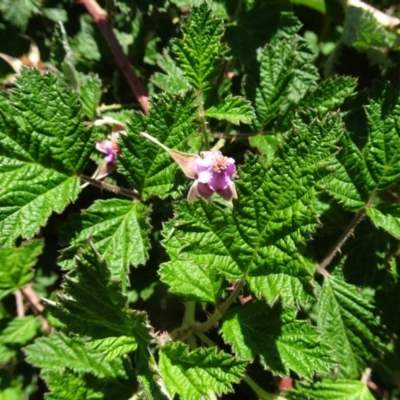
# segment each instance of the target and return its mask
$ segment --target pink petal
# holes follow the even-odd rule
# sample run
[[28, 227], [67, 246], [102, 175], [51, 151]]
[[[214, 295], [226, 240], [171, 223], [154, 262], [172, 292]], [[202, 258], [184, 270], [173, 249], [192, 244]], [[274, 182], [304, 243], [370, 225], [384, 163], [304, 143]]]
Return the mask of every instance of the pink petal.
[[235, 159], [229, 158], [228, 161], [229, 163], [226, 170], [226, 174], [230, 177], [233, 177], [236, 173]]
[[221, 190], [217, 190], [216, 193], [225, 200], [227, 201], [231, 201], [233, 198], [237, 198], [237, 195], [235, 185], [232, 181], [230, 185], [225, 189]]
[[207, 200], [212, 196], [213, 192], [213, 190], [206, 184], [199, 182], [197, 184], [197, 190], [200, 196], [201, 196]]
[[205, 184], [209, 183], [213, 178], [213, 174], [211, 170], [205, 170], [198, 173], [198, 181]]
[[216, 191], [223, 190], [227, 188], [230, 185], [231, 181], [230, 179], [225, 172], [220, 172], [222, 173], [213, 173], [212, 179], [208, 182], [209, 187], [213, 190]]

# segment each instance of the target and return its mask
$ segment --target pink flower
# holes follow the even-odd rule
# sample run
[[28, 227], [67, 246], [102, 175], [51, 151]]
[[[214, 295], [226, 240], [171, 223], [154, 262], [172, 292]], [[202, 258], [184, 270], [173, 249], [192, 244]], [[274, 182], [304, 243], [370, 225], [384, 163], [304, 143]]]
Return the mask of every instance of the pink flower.
[[188, 200], [193, 201], [198, 195], [208, 200], [214, 192], [224, 199], [230, 201], [237, 196], [235, 185], [232, 179], [236, 174], [235, 159], [223, 156], [220, 151], [209, 151], [201, 152], [199, 155], [181, 152], [167, 147], [152, 136], [145, 132], [139, 132], [140, 135], [160, 147], [168, 153], [180, 167], [185, 175], [189, 178], [195, 180], [188, 193]]
[[234, 183], [232, 179], [236, 174], [235, 159], [223, 156], [220, 151], [207, 151], [201, 153], [201, 156], [197, 158], [194, 164], [194, 169], [195, 181], [190, 189], [188, 196], [188, 200], [192, 200], [198, 195], [199, 195], [206, 199], [210, 198], [214, 192], [227, 201], [237, 197]]
[[101, 152], [107, 154], [107, 155], [104, 159], [109, 163], [115, 164], [117, 156], [121, 154], [121, 152], [118, 146], [118, 142], [119, 134], [118, 132], [113, 132], [111, 135], [110, 139], [102, 140], [97, 142], [96, 145], [96, 149]]

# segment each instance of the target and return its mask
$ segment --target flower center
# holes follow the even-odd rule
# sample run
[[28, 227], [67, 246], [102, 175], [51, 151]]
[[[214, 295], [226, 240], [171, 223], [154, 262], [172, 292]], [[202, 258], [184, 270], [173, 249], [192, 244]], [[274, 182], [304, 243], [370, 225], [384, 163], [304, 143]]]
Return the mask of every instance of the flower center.
[[213, 160], [212, 163], [213, 171], [217, 173], [219, 173], [225, 170], [228, 166], [229, 162], [227, 157], [220, 155], [216, 155]]

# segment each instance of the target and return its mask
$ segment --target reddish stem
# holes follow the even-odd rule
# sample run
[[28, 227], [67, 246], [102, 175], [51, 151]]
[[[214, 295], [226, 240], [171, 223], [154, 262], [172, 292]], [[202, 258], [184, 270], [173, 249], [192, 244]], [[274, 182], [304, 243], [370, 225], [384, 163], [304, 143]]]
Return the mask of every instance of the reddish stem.
[[51, 331], [51, 326], [47, 320], [42, 314], [44, 311], [44, 307], [41, 303], [39, 299], [33, 289], [32, 283], [29, 283], [22, 291], [23, 294], [26, 298], [30, 304], [31, 307], [34, 312], [39, 318], [42, 324], [42, 330], [48, 333]]
[[105, 10], [100, 7], [96, 0], [77, 0], [77, 2], [83, 4], [91, 15], [95, 23], [96, 23], [103, 34], [111, 50], [118, 65], [128, 82], [134, 94], [145, 113], [149, 113], [150, 107], [148, 101], [148, 94], [146, 89], [137, 76], [133, 68], [124, 52], [113, 31], [106, 19], [107, 14]]

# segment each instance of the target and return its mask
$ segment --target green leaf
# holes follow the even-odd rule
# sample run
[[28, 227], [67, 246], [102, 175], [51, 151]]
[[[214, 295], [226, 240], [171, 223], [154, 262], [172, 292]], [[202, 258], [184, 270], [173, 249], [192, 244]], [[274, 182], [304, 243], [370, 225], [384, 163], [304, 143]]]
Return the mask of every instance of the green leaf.
[[[0, 154], [21, 162], [38, 164], [44, 167], [69, 175], [79, 173], [86, 165], [94, 146], [94, 140], [91, 129], [85, 128], [82, 122], [81, 109], [74, 93], [58, 84], [56, 76], [50, 73], [43, 75], [36, 69], [23, 69], [16, 82], [16, 89], [12, 91], [10, 99], [13, 109], [12, 116], [7, 115], [11, 109], [2, 107], [0, 129], [1, 141]], [[18, 128], [14, 125], [18, 124]]]
[[80, 29], [79, 33], [73, 38], [69, 40], [69, 43], [73, 53], [75, 65], [86, 60], [93, 61], [100, 61], [101, 56], [97, 42], [94, 37], [94, 28], [91, 19], [90, 15], [82, 15], [79, 19]]
[[73, 332], [99, 339], [111, 336], [133, 336], [139, 344], [147, 346], [151, 339], [146, 316], [143, 312], [129, 310], [126, 297], [123, 293], [120, 281], [110, 280], [110, 272], [105, 261], [101, 260], [93, 247], [86, 246], [86, 250], [81, 250], [76, 257], [76, 278], [67, 277], [65, 283], [65, 293], [59, 296], [59, 301], [56, 305], [48, 304], [53, 314]]
[[297, 4], [303, 5], [311, 8], [315, 10], [321, 12], [319, 13], [325, 14], [326, 12], [326, 8], [325, 1], [323, 0], [291, 0], [292, 3]]
[[24, 69], [17, 80], [16, 89], [11, 92], [10, 102], [0, 102], [0, 225], [1, 236], [0, 246], [11, 246], [19, 236], [31, 238], [45, 222], [53, 211], [61, 213], [68, 203], [76, 199], [80, 191], [79, 180], [75, 175], [79, 173], [89, 159], [94, 143], [90, 130], [83, 127], [81, 113], [75, 95], [67, 89], [58, 85], [55, 76], [51, 74], [41, 75], [36, 69]]
[[224, 4], [221, 2], [216, 1], [212, 0], [173, 0], [172, 3], [173, 3], [178, 7], [181, 9], [189, 8], [195, 6], [200, 6], [205, 3], [212, 11], [217, 17], [223, 18], [227, 18], [228, 16]]
[[339, 377], [348, 378], [358, 378], [360, 374], [379, 351], [381, 347], [380, 342], [376, 334], [379, 327], [378, 319], [373, 308], [362, 296], [355, 287], [346, 283], [342, 280], [333, 276], [325, 277], [318, 304], [318, 312], [317, 325], [322, 333], [323, 337], [331, 346], [334, 350], [335, 354], [335, 358], [338, 362], [338, 371]]
[[151, 82], [164, 91], [168, 92], [172, 94], [178, 94], [183, 93], [189, 90], [190, 86], [188, 82], [184, 76], [184, 72], [177, 66], [175, 62], [168, 53], [165, 52], [157, 57], [157, 65], [165, 72], [163, 73], [157, 72], [151, 76]]
[[226, 40], [233, 56], [239, 58], [244, 65], [248, 65], [256, 59], [257, 50], [263, 48], [266, 43], [271, 43], [278, 38], [282, 40], [282, 33], [287, 31], [286, 40], [290, 36], [296, 34], [300, 27], [298, 20], [291, 13], [281, 12], [282, 2], [257, 3], [251, 10], [241, 13], [236, 24], [231, 24], [227, 27], [225, 35]]
[[[161, 277], [174, 291], [190, 296], [193, 290], [192, 276], [201, 277], [196, 296], [209, 292], [202, 297], [202, 301], [210, 301], [209, 294], [211, 290], [209, 283], [213, 274], [221, 274], [230, 279], [239, 279], [245, 275], [252, 291], [257, 297], [264, 296], [270, 304], [279, 296], [288, 304], [303, 303], [312, 292], [310, 264], [301, 254], [304, 244], [318, 225], [317, 214], [313, 206], [318, 184], [328, 172], [324, 166], [333, 156], [335, 149], [333, 145], [340, 136], [342, 128], [339, 116], [333, 113], [321, 121], [315, 120], [307, 127], [298, 121], [292, 132], [284, 137], [282, 145], [278, 147], [275, 158], [267, 170], [255, 156], [248, 155], [245, 164], [239, 170], [239, 179], [237, 183], [238, 200], [233, 200], [233, 210], [200, 200], [193, 203], [183, 202], [175, 203], [176, 218], [164, 228], [164, 243], [171, 260], [162, 266]], [[184, 276], [174, 272], [176, 267], [180, 272], [184, 265], [186, 269]]]
[[[220, 299], [222, 293], [224, 281], [217, 271], [209, 269], [207, 265], [201, 265], [188, 261], [182, 261], [178, 260], [170, 262], [167, 262], [162, 265], [159, 272], [161, 277], [161, 280], [170, 285], [171, 291], [185, 297], [189, 300], [201, 301], [213, 304], [217, 304]], [[182, 247], [182, 243], [177, 237], [168, 241], [168, 250], [171, 258], [177, 258]], [[172, 255], [173, 248], [175, 251], [174, 257]]]
[[46, 394], [46, 400], [71, 400], [92, 399], [90, 400], [104, 399], [103, 389], [102, 384], [99, 388], [92, 384], [92, 382], [97, 380], [94, 376], [78, 374], [76, 375], [70, 371], [66, 370], [61, 372], [57, 371], [44, 371], [41, 375], [51, 392]]
[[370, 12], [358, 7], [350, 6], [347, 9], [343, 33], [343, 41], [346, 45], [355, 47], [358, 51], [365, 51], [371, 48], [386, 48], [390, 46], [388, 34], [383, 26], [379, 22], [375, 16]]
[[288, 396], [288, 399], [297, 400], [306, 400], [310, 399], [317, 400], [373, 400], [375, 399], [364, 382], [357, 380], [338, 379], [336, 380], [323, 379], [322, 381], [314, 383], [307, 382], [305, 381], [297, 382], [295, 390], [287, 392]]
[[377, 85], [372, 90], [369, 104], [366, 108], [366, 112], [369, 123], [369, 135], [367, 144], [364, 151], [367, 167], [374, 182], [374, 186], [370, 189], [381, 191], [387, 189], [400, 179], [400, 128], [398, 124], [398, 120], [400, 116], [400, 100], [399, 91], [394, 89], [391, 85]]
[[234, 351], [240, 359], [254, 360], [258, 355], [262, 356], [267, 368], [271, 370], [275, 375], [288, 376], [291, 370], [303, 377], [311, 379], [315, 372], [328, 373], [335, 364], [332, 358], [330, 347], [321, 342], [320, 333], [306, 321], [296, 321], [296, 310], [282, 309], [281, 302], [275, 303], [272, 309], [263, 302], [250, 302], [230, 311], [225, 315], [223, 325], [221, 330], [225, 341], [231, 343]]
[[223, 31], [222, 21], [215, 19], [207, 5], [204, 2], [201, 6], [192, 8], [191, 16], [185, 21], [185, 25], [183, 29], [183, 38], [173, 42], [173, 49], [178, 58], [178, 62], [190, 84], [196, 89], [203, 92], [208, 91], [212, 86], [213, 79], [216, 73], [216, 66], [220, 61], [225, 50], [225, 47], [220, 42]]
[[89, 345], [89, 348], [97, 351], [104, 354], [104, 360], [109, 361], [122, 356], [122, 355], [130, 353], [137, 349], [137, 342], [134, 337], [122, 336], [117, 337], [109, 337], [92, 341]]
[[40, 0], [2, 0], [0, 3], [0, 10], [4, 19], [23, 31], [25, 30], [29, 22], [29, 20], [33, 14], [40, 14]]
[[255, 116], [254, 111], [250, 103], [241, 97], [230, 95], [224, 99], [223, 103], [212, 107], [206, 110], [206, 116], [220, 120], [227, 120], [233, 124], [237, 125], [241, 122], [246, 124], [250, 124]]
[[146, 115], [139, 113], [134, 113], [131, 122], [128, 126], [128, 136], [121, 135], [121, 146], [122, 155], [117, 159], [118, 171], [125, 176], [135, 189], [141, 193], [144, 200], [154, 194], [165, 198], [174, 188], [177, 176], [182, 176], [177, 165], [164, 150], [140, 136], [137, 132], [144, 131], [157, 139], [167, 147], [182, 151], [187, 151], [188, 147], [187, 141], [191, 135], [197, 134], [197, 126], [194, 121], [197, 115], [193, 97], [190, 93], [183, 96], [174, 96], [167, 94], [152, 97], [150, 114]]
[[256, 129], [260, 129], [265, 126], [274, 119], [283, 103], [287, 99], [293, 78], [293, 71], [296, 59], [295, 56], [296, 43], [292, 40], [282, 40], [277, 43], [267, 45], [259, 54], [258, 60], [259, 64], [253, 63], [251, 68], [247, 74], [246, 85], [245, 89], [248, 97], [253, 103], [256, 110], [257, 120], [254, 124]]
[[76, 200], [81, 190], [80, 181], [77, 177], [64, 175], [30, 162], [23, 162], [0, 155], [0, 184], [1, 188], [0, 199], [0, 246], [12, 246], [17, 238], [21, 236], [28, 239], [32, 237], [46, 222], [52, 212], [61, 213], [70, 202]]
[[309, 89], [317, 86], [317, 82], [320, 77], [317, 69], [314, 64], [315, 55], [306, 39], [297, 35], [295, 37], [297, 42], [296, 57], [296, 62], [293, 73], [293, 81], [291, 91], [289, 95], [290, 101], [297, 103], [306, 93]]
[[95, 121], [97, 113], [97, 108], [99, 105], [101, 97], [101, 82], [100, 78], [96, 75], [91, 75], [79, 74], [80, 94], [80, 101], [82, 105], [82, 109], [83, 113], [90, 121]]
[[342, 138], [339, 144], [341, 148], [337, 155], [336, 159], [332, 164], [333, 173], [331, 179], [326, 183], [326, 187], [330, 194], [340, 201], [347, 209], [356, 210], [363, 208], [368, 201], [370, 196], [370, 188], [373, 183], [368, 171], [363, 155], [346, 132]]
[[299, 105], [300, 106], [304, 105], [317, 111], [321, 117], [330, 111], [336, 111], [343, 103], [354, 91], [356, 88], [357, 82], [354, 78], [346, 76], [337, 76], [323, 81], [313, 90], [308, 92]]
[[11, 346], [4, 344], [3, 345], [0, 339], [0, 362], [3, 366], [13, 361], [18, 359], [19, 355], [19, 351], [17, 350], [20, 346]]
[[279, 134], [270, 135], [266, 134], [259, 134], [249, 137], [249, 142], [251, 146], [256, 148], [260, 154], [264, 156], [267, 165], [272, 160], [277, 146], [282, 140], [282, 136]]
[[215, 348], [203, 349], [201, 348], [189, 353], [189, 347], [181, 343], [166, 344], [160, 349], [159, 364], [159, 369], [167, 390], [172, 398], [177, 394], [184, 399], [198, 400], [212, 396], [212, 392], [218, 395], [232, 391], [232, 383], [239, 382], [244, 372], [245, 367], [245, 363], [236, 359], [230, 355], [222, 352], [217, 353]]
[[32, 281], [34, 275], [32, 269], [32, 267], [36, 264], [37, 258], [41, 253], [43, 248], [43, 241], [36, 240], [31, 242], [23, 243], [19, 248], [12, 248], [0, 249], [0, 297], [3, 297], [15, 290], [24, 288], [28, 283]]
[[29, 363], [40, 368], [61, 371], [68, 367], [74, 371], [83, 373], [89, 372], [96, 376], [107, 377], [127, 377], [121, 359], [115, 359], [111, 361], [105, 362], [102, 352], [89, 348], [84, 343], [76, 337], [69, 337], [59, 332], [52, 332], [49, 336], [38, 338], [35, 342], [24, 349]]
[[35, 316], [26, 316], [24, 317], [18, 317], [11, 320], [7, 325], [1, 332], [0, 341], [1, 343], [10, 345], [11, 344], [25, 345], [34, 338], [40, 329], [41, 325], [40, 320]]
[[141, 383], [142, 388], [146, 395], [149, 400], [163, 400], [166, 398], [168, 398], [166, 394], [167, 392], [160, 376], [158, 370], [156, 363], [149, 349], [146, 349], [139, 347], [135, 354], [136, 372], [138, 381]]
[[97, 400], [112, 400], [116, 399], [127, 400], [131, 398], [132, 394], [132, 387], [135, 383], [126, 380], [109, 378], [99, 378], [89, 374], [84, 374], [74, 373], [69, 370], [59, 371], [44, 370], [41, 374], [51, 392], [46, 394], [46, 400], [80, 400], [84, 399]]
[[117, 199], [98, 200], [90, 207], [72, 219], [69, 225], [64, 228], [63, 237], [63, 242], [71, 244], [64, 254], [63, 259], [68, 261], [63, 265], [69, 269], [73, 263], [72, 257], [81, 246], [90, 238], [97, 249], [101, 257], [107, 261], [111, 274], [112, 279], [120, 280], [125, 288], [127, 284], [127, 277], [130, 265], [138, 266], [145, 263], [148, 257], [149, 244], [148, 237], [150, 228], [147, 218], [147, 207], [141, 203]]
[[399, 91], [388, 85], [376, 84], [371, 92], [369, 104], [365, 109], [368, 121], [368, 142], [361, 153], [348, 135], [343, 136], [341, 145], [343, 149], [338, 153], [337, 161], [333, 166], [335, 173], [332, 180], [327, 183], [327, 188], [331, 194], [344, 204], [346, 208], [356, 210], [364, 207], [376, 193], [386, 190], [399, 181], [400, 177], [400, 130], [397, 123], [400, 113]]
[[357, 82], [353, 77], [339, 76], [321, 82], [314, 90], [309, 90], [297, 105], [293, 105], [286, 113], [284, 117], [283, 128], [285, 130], [290, 129], [292, 121], [299, 110], [304, 110], [306, 114], [300, 114], [301, 118], [309, 122], [315, 117], [315, 113], [310, 113], [310, 109], [314, 110], [319, 117], [323, 117], [327, 113], [337, 111], [342, 106], [344, 102], [355, 90]]
[[400, 240], [400, 209], [399, 205], [395, 204], [382, 203], [373, 208], [367, 208], [367, 214], [377, 228], [381, 228], [396, 238]]

